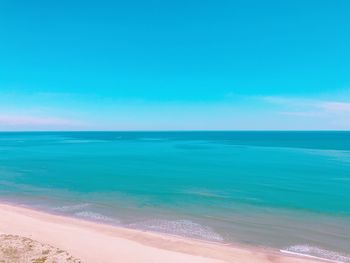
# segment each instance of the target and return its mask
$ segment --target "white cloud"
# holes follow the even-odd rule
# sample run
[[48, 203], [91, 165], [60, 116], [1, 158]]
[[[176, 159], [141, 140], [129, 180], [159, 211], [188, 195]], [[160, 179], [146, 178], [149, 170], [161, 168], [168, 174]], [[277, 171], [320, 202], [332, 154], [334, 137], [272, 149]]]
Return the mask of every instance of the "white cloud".
[[309, 116], [319, 115], [322, 113], [350, 113], [350, 102], [338, 101], [329, 100], [313, 99], [302, 98], [292, 97], [267, 96], [262, 98], [262, 100], [267, 103], [279, 105], [282, 108], [287, 108], [295, 111], [287, 111], [284, 113], [299, 115], [306, 115], [304, 116], [311, 115]]
[[60, 118], [50, 117], [35, 116], [23, 115], [17, 115], [0, 113], [0, 127], [6, 130], [13, 128], [17, 128], [24, 127], [32, 129], [41, 128], [49, 129], [52, 128], [72, 128], [81, 126], [81, 123], [73, 120]]
[[350, 113], [350, 103], [346, 102], [328, 101], [320, 103], [319, 107], [324, 110], [328, 112], [345, 113]]

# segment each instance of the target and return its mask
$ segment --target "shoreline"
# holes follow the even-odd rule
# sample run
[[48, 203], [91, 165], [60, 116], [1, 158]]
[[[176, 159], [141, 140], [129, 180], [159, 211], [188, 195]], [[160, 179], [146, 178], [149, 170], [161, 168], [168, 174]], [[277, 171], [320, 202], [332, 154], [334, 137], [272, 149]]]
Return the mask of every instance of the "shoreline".
[[212, 242], [166, 234], [145, 231], [115, 226], [59, 215], [52, 214], [25, 207], [0, 202], [0, 232], [4, 234], [13, 234], [31, 238], [43, 243], [58, 247], [65, 250], [86, 263], [105, 262], [168, 262], [221, 263], [225, 262], [246, 263], [250, 262], [259, 263], [277, 262], [284, 263], [305, 263], [330, 262], [325, 260], [309, 258], [305, 256], [289, 255], [276, 250], [257, 247], [251, 247], [237, 244]]

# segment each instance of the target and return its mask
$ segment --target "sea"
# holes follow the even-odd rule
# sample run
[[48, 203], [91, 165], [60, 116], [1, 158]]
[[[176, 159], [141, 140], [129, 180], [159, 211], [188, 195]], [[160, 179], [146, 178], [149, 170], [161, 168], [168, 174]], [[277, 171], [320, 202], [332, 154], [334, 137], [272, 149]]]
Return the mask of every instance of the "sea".
[[350, 262], [350, 132], [346, 131], [188, 131], [114, 132], [0, 132], [0, 201], [33, 208], [52, 213], [145, 231], [151, 231], [228, 244], [241, 244], [276, 249], [282, 252], [326, 259], [330, 262]]

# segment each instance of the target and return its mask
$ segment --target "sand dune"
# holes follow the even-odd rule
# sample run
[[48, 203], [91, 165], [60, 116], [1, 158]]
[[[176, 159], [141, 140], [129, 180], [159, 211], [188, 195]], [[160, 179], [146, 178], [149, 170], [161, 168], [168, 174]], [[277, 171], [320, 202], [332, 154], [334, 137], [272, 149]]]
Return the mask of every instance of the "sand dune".
[[2, 234], [0, 237], [0, 262], [5, 263], [81, 263], [81, 261], [75, 258], [65, 251], [51, 246], [50, 245], [41, 243], [28, 238], [15, 235], [8, 235]]

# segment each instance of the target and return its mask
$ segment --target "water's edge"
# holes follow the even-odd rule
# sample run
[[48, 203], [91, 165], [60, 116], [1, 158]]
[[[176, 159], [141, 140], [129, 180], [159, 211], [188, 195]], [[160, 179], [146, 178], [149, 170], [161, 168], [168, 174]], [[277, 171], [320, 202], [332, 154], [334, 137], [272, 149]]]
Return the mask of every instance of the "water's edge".
[[321, 250], [329, 253], [334, 257], [329, 258], [329, 255], [326, 254], [325, 257], [316, 256], [312, 254], [308, 254], [304, 251], [305, 252], [297, 252], [292, 250], [284, 249], [280, 249], [271, 247], [263, 246], [254, 246], [241, 243], [237, 242], [235, 243], [229, 242], [229, 243], [222, 241], [217, 241], [195, 238], [187, 236], [174, 234], [169, 233], [160, 231], [150, 230], [134, 227], [129, 227], [126, 225], [114, 224], [110, 222], [101, 221], [96, 218], [95, 220], [91, 218], [83, 218], [65, 214], [57, 212], [50, 211], [33, 206], [27, 205], [22, 204], [9, 201], [0, 200], [0, 204], [18, 208], [22, 208], [41, 213], [67, 218], [88, 222], [119, 228], [126, 229], [143, 232], [153, 233], [164, 236], [174, 237], [182, 239], [210, 244], [221, 245], [229, 247], [238, 248], [243, 248], [247, 249], [264, 251], [268, 253], [278, 254], [303, 258], [308, 258], [318, 260], [321, 262], [340, 263], [346, 263], [350, 262], [350, 257], [347, 257], [332, 251]]

